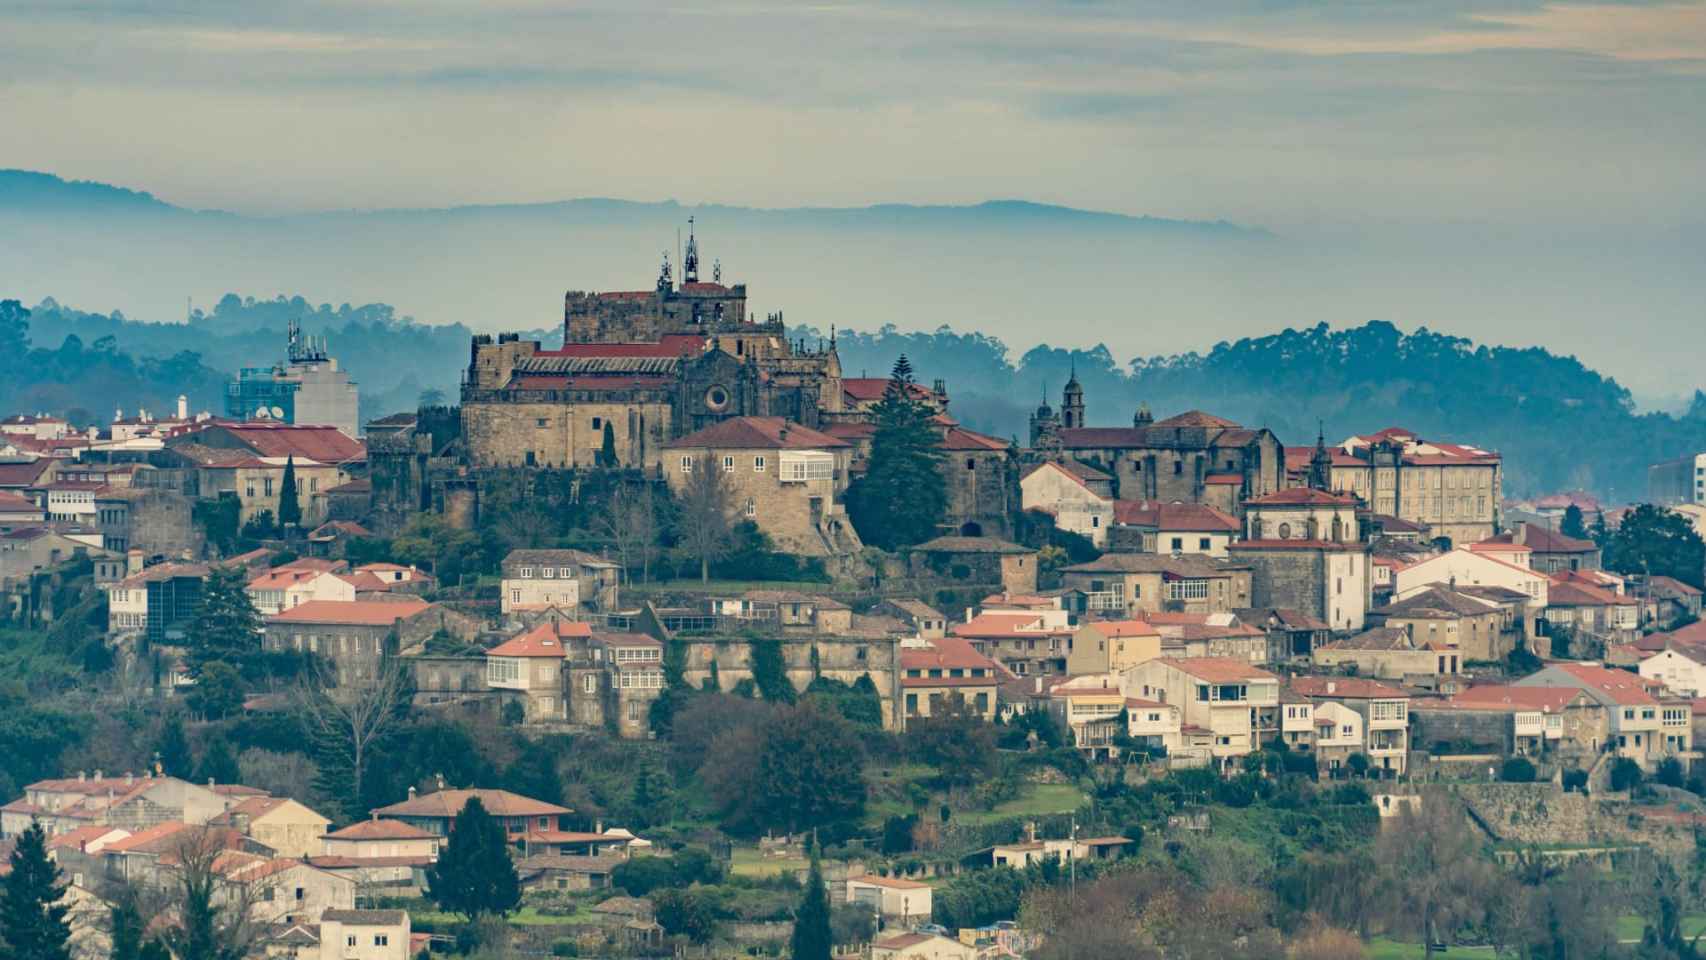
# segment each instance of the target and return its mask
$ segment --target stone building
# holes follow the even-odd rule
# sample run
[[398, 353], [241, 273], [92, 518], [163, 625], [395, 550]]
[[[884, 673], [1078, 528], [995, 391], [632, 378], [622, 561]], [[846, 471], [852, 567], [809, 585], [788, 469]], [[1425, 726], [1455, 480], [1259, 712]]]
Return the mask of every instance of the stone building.
[[204, 541], [201, 527], [192, 521], [192, 501], [174, 490], [142, 487], [110, 487], [97, 492], [94, 498], [96, 517], [105, 549], [121, 554], [133, 547], [143, 550], [144, 556], [177, 559], [193, 559], [201, 557]]
[[1502, 498], [1502, 457], [1496, 452], [1469, 445], [1422, 440], [1415, 432], [1394, 426], [1367, 436], [1353, 436], [1331, 449], [1318, 440], [1317, 449], [1295, 448], [1285, 456], [1290, 486], [1315, 486], [1360, 497], [1374, 513], [1426, 526], [1434, 536], [1448, 539], [1455, 545], [1486, 540], [1499, 530], [1499, 504]]
[[914, 577], [924, 578], [935, 577], [976, 584], [1000, 584], [1004, 591], [1021, 594], [1033, 592], [1037, 585], [1037, 558], [1035, 550], [996, 538], [960, 535], [937, 537], [908, 549], [908, 567]]
[[774, 416], [817, 428], [844, 412], [841, 370], [833, 340], [814, 346], [788, 339], [780, 312], [759, 322], [748, 314], [746, 286], [699, 280], [696, 239], [691, 239], [681, 282], [676, 284], [667, 260], [652, 289], [599, 293], [572, 291], [565, 296], [564, 345], [554, 350], [511, 334], [474, 337], [461, 406], [466, 455], [473, 465], [594, 466], [609, 434], [621, 465], [657, 470], [668, 442], [735, 416]]
[[1251, 566], [1196, 554], [1170, 555], [1133, 553], [1110, 553], [1090, 562], [1066, 567], [1061, 571], [1065, 588], [1085, 591], [1087, 611], [1095, 616], [1137, 617], [1160, 612], [1224, 613], [1252, 606]]
[[620, 565], [580, 550], [566, 549], [518, 549], [507, 554], [501, 564], [500, 612], [507, 617], [533, 611], [556, 609], [572, 617], [615, 610], [618, 600]]
[[1206, 503], [1229, 513], [1239, 512], [1242, 501], [1284, 488], [1286, 480], [1284, 448], [1266, 428], [1251, 429], [1201, 411], [1190, 411], [1156, 422], [1145, 406], [1139, 408], [1130, 427], [1088, 427], [1083, 390], [1074, 376], [1063, 392], [1063, 408], [1057, 419], [1045, 404], [1032, 419], [1031, 450], [1039, 455], [1058, 452], [1111, 474], [1118, 499]]
[[1245, 506], [1248, 537], [1229, 546], [1229, 556], [1253, 569], [1252, 586], [1253, 606], [1294, 609], [1327, 622], [1334, 631], [1361, 631], [1372, 603], [1373, 569], [1370, 547], [1361, 539], [1357, 498], [1313, 488], [1291, 488], [1250, 500]]
[[448, 608], [412, 597], [399, 596], [384, 600], [310, 601], [264, 619], [264, 647], [273, 652], [289, 651], [317, 653], [334, 664], [340, 684], [372, 682], [386, 657], [409, 650], [442, 630], [463, 641], [470, 641], [478, 634], [479, 622]]
[[725, 420], [668, 443], [671, 459], [665, 474], [673, 494], [679, 498], [692, 486], [695, 470], [718, 471], [737, 520], [752, 522], [783, 552], [806, 556], [851, 555], [863, 548], [843, 508], [842, 498], [850, 479], [851, 444], [779, 417], [739, 417]]

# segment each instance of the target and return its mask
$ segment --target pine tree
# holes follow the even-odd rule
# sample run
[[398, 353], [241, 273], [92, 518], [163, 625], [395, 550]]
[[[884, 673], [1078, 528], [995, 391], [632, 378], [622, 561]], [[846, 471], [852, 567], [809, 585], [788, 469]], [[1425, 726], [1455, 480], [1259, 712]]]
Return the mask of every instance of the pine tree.
[[241, 772], [235, 755], [229, 742], [223, 734], [215, 734], [209, 739], [195, 772], [195, 779], [199, 782], [212, 781], [216, 783], [229, 784], [239, 782], [241, 778]]
[[146, 923], [140, 913], [134, 894], [126, 894], [110, 912], [111, 944], [111, 960], [171, 960], [170, 954], [158, 940], [150, 939], [145, 941]]
[[794, 960], [829, 960], [832, 951], [829, 902], [821, 871], [819, 856], [814, 849], [809, 873], [800, 905], [796, 913], [789, 956]]
[[455, 819], [445, 848], [438, 860], [428, 871], [431, 898], [443, 910], [461, 915], [472, 922], [486, 915], [504, 916], [515, 909], [521, 899], [519, 879], [509, 854], [505, 830], [486, 810], [478, 797], [470, 797]]
[[189, 630], [189, 664], [192, 674], [198, 678], [204, 666], [212, 661], [223, 661], [237, 667], [253, 661], [259, 652], [261, 621], [246, 590], [246, 581], [243, 569], [214, 568], [203, 587], [199, 608]]
[[612, 423], [607, 419], [603, 424], [602, 445], [597, 457], [597, 465], [607, 469], [613, 469], [619, 466], [619, 461]]
[[1573, 503], [1568, 505], [1561, 522], [1560, 532], [1565, 536], [1580, 539], [1587, 539], [1587, 533], [1583, 512], [1580, 507]]
[[166, 775], [185, 779], [191, 774], [192, 762], [191, 755], [180, 712], [175, 710], [167, 716], [159, 744], [156, 750], [162, 770]]
[[301, 523], [302, 513], [298, 494], [293, 460], [293, 456], [288, 456], [281, 481], [277, 514], [277, 519], [280, 529], [287, 532]]
[[68, 906], [62, 902], [68, 887], [60, 882], [61, 873], [45, 852], [46, 835], [39, 824], [32, 824], [19, 838], [10, 858], [11, 870], [0, 889], [0, 960], [70, 960]]
[[896, 362], [882, 400], [873, 409], [876, 423], [867, 473], [847, 491], [848, 514], [863, 541], [888, 551], [933, 537], [947, 509], [947, 495], [941, 474], [940, 436], [931, 421], [934, 411], [919, 399], [910, 363], [904, 354]]

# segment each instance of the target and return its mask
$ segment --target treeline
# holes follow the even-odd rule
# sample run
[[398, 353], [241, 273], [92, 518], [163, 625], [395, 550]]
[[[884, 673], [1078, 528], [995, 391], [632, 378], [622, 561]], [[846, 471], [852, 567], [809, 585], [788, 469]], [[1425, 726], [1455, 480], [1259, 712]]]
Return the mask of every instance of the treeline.
[[[1337, 331], [1325, 325], [1217, 344], [1207, 352], [1117, 360], [1106, 346], [1071, 351], [1042, 344], [1017, 356], [998, 338], [941, 327], [931, 332], [903, 332], [889, 324], [874, 332], [838, 331], [838, 352], [847, 376], [883, 376], [900, 353], [909, 356], [921, 382], [946, 379], [954, 412], [968, 426], [1003, 437], [1027, 437], [1029, 416], [1046, 393], [1050, 406], [1059, 407], [1061, 387], [1074, 371], [1085, 388], [1090, 425], [1127, 425], [1141, 403], [1159, 418], [1196, 407], [1250, 425], [1268, 426], [1287, 444], [1311, 443], [1321, 422], [1331, 440], [1401, 424], [1428, 439], [1470, 443], [1502, 452], [1508, 494], [1523, 495], [1579, 487], [1619, 501], [1644, 497], [1648, 464], [1706, 449], [1706, 394], [1697, 392], [1691, 409], [1681, 416], [1636, 413], [1629, 390], [1573, 358], [1538, 348], [1488, 346], [1423, 328], [1407, 334], [1387, 322]], [[800, 327], [793, 335], [816, 339], [824, 332]]]

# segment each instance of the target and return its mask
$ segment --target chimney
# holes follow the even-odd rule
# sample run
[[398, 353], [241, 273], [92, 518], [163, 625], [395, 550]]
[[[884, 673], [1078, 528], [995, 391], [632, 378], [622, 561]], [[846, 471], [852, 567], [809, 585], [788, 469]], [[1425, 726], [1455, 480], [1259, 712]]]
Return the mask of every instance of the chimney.
[[79, 782], [87, 782], [87, 771], [80, 770], [78, 776]]
[[1513, 542], [1519, 545], [1526, 545], [1526, 539], [1528, 526], [1528, 522], [1518, 522], [1513, 529]]
[[604, 829], [602, 820], [596, 820], [594, 832], [600, 834], [604, 834]]
[[216, 785], [215, 778], [210, 776], [207, 781], [207, 786], [210, 790], [214, 789]]
[[443, 775], [441, 774], [435, 774], [437, 789], [441, 791], [447, 788], [445, 782]]
[[417, 792], [416, 788], [411, 785], [408, 789], [407, 794], [407, 798], [412, 801], [416, 798]]
[[127, 787], [132, 785], [134, 782], [134, 776], [132, 772], [127, 771], [124, 778], [124, 782]]
[[1034, 821], [1025, 821], [1024, 828], [1025, 842], [1032, 843], [1036, 841], [1036, 825]]
[[94, 779], [98, 781], [103, 779], [103, 770], [97, 769], [94, 773]]
[[1327, 693], [1331, 695], [1336, 693], [1336, 681], [1328, 680], [1326, 687]]

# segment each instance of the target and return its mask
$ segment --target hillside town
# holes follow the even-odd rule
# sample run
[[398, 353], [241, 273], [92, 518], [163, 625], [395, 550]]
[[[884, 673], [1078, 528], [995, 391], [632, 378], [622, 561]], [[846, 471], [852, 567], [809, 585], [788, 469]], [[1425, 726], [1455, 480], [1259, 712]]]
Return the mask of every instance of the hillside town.
[[[220, 413], [136, 408], [82, 424], [50, 411], [13, 411], [0, 422], [0, 597], [11, 687], [0, 695], [25, 728], [1, 725], [0, 874], [54, 869], [73, 956], [116, 957], [118, 940], [159, 945], [159, 956], [382, 960], [493, 950], [490, 956], [794, 956], [814, 936], [840, 957], [885, 960], [1152, 955], [1095, 951], [1096, 890], [1154, 873], [1117, 870], [1120, 861], [1179, 864], [1178, 918], [1139, 923], [1159, 956], [1362, 956], [1297, 951], [1328, 933], [1428, 954], [1499, 946], [1489, 895], [1426, 886], [1454, 868], [1410, 848], [1495, 850], [1486, 869], [1691, 870], [1706, 819], [1706, 626], [1706, 452], [1655, 465], [1643, 503], [1602, 503], [1584, 491], [1507, 491], [1502, 456], [1470, 437], [1367, 422], [1347, 436], [1284, 437], [1201, 410], [1106, 410], [1074, 376], [1034, 411], [1024, 443], [972, 430], [954, 415], [951, 384], [899, 356], [888, 378], [847, 375], [834, 336], [792, 340], [781, 314], [754, 315], [745, 286], [706, 270], [691, 227], [678, 271], [666, 257], [649, 288], [565, 295], [561, 347], [506, 334], [474, 336], [458, 399], [356, 422], [357, 384], [321, 344], [292, 331], [283, 363], [242, 371]], [[1246, 908], [1238, 863], [1214, 852], [1253, 836], [1272, 849], [1273, 904]], [[1414, 910], [1325, 900], [1328, 874], [1375, 886]], [[1633, 942], [1668, 948], [1681, 933], [1618, 914]], [[1603, 908], [1643, 919], [1661, 884]], [[1217, 924], [1238, 923], [1238, 948], [1202, 946]], [[193, 937], [225, 937], [235, 953], [194, 953]], [[1694, 900], [1664, 907], [1697, 923]]]

